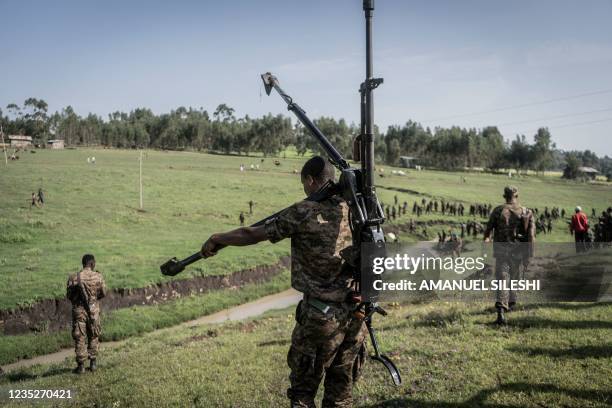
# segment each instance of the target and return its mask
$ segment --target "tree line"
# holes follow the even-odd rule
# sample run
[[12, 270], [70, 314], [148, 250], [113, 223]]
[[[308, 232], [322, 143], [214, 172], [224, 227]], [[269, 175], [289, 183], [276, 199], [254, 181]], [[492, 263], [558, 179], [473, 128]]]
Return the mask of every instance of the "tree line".
[[[0, 122], [6, 134], [25, 134], [33, 137], [35, 143], [44, 145], [48, 139], [62, 138], [67, 146], [85, 146], [100, 145], [119, 148], [154, 148], [176, 150], [184, 149], [244, 155], [257, 152], [269, 156], [277, 155], [289, 146], [295, 146], [299, 154], [322, 151], [317, 142], [298, 122], [295, 126], [288, 116], [267, 114], [259, 118], [237, 117], [234, 109], [221, 103], [210, 116], [207, 110], [182, 107], [157, 115], [147, 108], [138, 108], [128, 112], [112, 112], [106, 119], [91, 113], [83, 117], [78, 115], [70, 105], [59, 112], [49, 113], [47, 104], [43, 99], [29, 98], [20, 106], [14, 102], [6, 106], [6, 113], [0, 108]], [[507, 141], [495, 126], [481, 128], [444, 127], [425, 128], [415, 121], [408, 121], [402, 126], [390, 126], [384, 134], [375, 128], [377, 161], [397, 166], [402, 156], [414, 157], [418, 165], [449, 170], [478, 167], [493, 170], [502, 169], [533, 170], [537, 171], [573, 169], [575, 173], [579, 166], [593, 167], [612, 178], [612, 159], [607, 156], [600, 158], [590, 150], [566, 152], [557, 149], [547, 128], [541, 127], [529, 141], [525, 135], [516, 135], [514, 139]], [[353, 139], [359, 132], [359, 127], [342, 119], [321, 116], [313, 121], [346, 157], [351, 157]]]

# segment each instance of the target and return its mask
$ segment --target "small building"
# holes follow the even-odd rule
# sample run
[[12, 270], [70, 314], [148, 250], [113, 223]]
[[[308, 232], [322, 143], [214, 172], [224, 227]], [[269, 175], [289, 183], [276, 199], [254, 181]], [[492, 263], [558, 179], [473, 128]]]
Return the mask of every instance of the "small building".
[[8, 138], [9, 138], [11, 147], [18, 148], [24, 148], [28, 147], [32, 145], [32, 138], [31, 136], [19, 135], [9, 135]]
[[597, 176], [599, 173], [599, 171], [591, 167], [578, 167], [578, 177], [587, 178], [585, 179], [595, 180]]
[[410, 156], [400, 156], [400, 166], [404, 168], [415, 168], [416, 164], [417, 158]]
[[64, 149], [64, 140], [58, 139], [54, 139], [52, 140], [48, 140], [47, 143], [47, 148], [54, 149]]

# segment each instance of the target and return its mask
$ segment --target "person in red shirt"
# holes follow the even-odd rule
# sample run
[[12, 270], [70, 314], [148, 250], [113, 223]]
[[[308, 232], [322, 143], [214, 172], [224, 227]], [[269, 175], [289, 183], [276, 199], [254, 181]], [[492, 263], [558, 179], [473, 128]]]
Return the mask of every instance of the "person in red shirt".
[[570, 231], [575, 237], [576, 252], [585, 252], [587, 248], [586, 241], [587, 243], [589, 225], [588, 224], [588, 219], [586, 215], [582, 210], [580, 206], [575, 207], [575, 213], [572, 217], [570, 227]]

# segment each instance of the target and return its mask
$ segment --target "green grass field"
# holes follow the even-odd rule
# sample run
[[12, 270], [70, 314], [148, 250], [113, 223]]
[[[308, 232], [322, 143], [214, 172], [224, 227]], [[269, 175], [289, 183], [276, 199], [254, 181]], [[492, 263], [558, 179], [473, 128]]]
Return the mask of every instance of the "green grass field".
[[[390, 310], [390, 315], [377, 320], [382, 349], [392, 357], [402, 372], [404, 384], [397, 388], [392, 386], [385, 370], [379, 363], [369, 360], [362, 378], [355, 389], [355, 404], [361, 407], [441, 407], [445, 408], [496, 407], [609, 407], [612, 399], [612, 304], [553, 304], [536, 307], [527, 305], [510, 315], [510, 323], [505, 329], [490, 325], [493, 316], [483, 304], [433, 303], [429, 304], [396, 306]], [[51, 366], [39, 366], [10, 373], [0, 380], [0, 395], [6, 399], [8, 389], [70, 389], [77, 392], [73, 405], [107, 407], [172, 407], [176, 406], [227, 407], [286, 406], [285, 391], [288, 385], [288, 369], [285, 362], [293, 320], [293, 310], [284, 310], [247, 322], [166, 331], [134, 339], [101, 355], [99, 372], [78, 377], [70, 373], [73, 361]], [[22, 401], [7, 406], [25, 406]]]
[[[79, 150], [39, 151], [35, 154], [24, 154], [21, 159], [0, 170], [0, 307], [4, 309], [31, 303], [39, 299], [63, 297], [67, 275], [79, 268], [81, 254], [92, 252], [98, 257], [98, 269], [103, 272], [109, 287], [140, 287], [167, 279], [160, 275], [158, 265], [172, 256], [185, 256], [194, 252], [211, 233], [236, 227], [240, 211], [248, 212], [248, 200], [255, 201], [255, 213], [246, 220], [252, 223], [304, 197], [298, 178], [292, 171], [300, 168], [305, 159], [289, 154], [277, 168], [270, 158], [261, 163], [259, 157], [221, 156], [195, 153], [148, 151], [144, 162], [144, 212], [138, 211], [138, 152], [123, 150]], [[500, 202], [503, 186], [510, 181], [502, 175], [453, 173], [432, 171], [408, 171], [408, 176], [389, 176], [391, 168], [386, 168], [387, 177], [377, 179], [380, 187], [411, 189], [430, 196], [465, 202]], [[561, 206], [569, 210], [579, 203], [590, 213], [591, 206], [600, 210], [612, 204], [612, 184], [594, 185], [569, 182], [556, 178], [531, 176], [511, 181], [520, 188], [521, 201], [530, 207]], [[287, 242], [275, 245], [265, 244], [247, 250], [232, 248], [226, 250], [218, 257], [195, 265], [176, 278], [183, 279], [202, 274], [224, 274], [256, 265], [270, 264], [289, 252]], [[391, 203], [394, 196], [411, 203], [422, 196], [378, 188], [382, 202]], [[44, 208], [30, 208], [29, 196], [41, 186], [47, 194]], [[553, 236], [542, 236], [546, 240], [565, 241], [572, 239], [560, 220], [555, 226]], [[460, 219], [433, 214], [421, 219]], [[96, 156], [96, 165], [87, 165], [86, 158]], [[261, 164], [260, 171], [249, 170], [250, 164]], [[245, 164], [247, 171], [239, 172], [240, 163]], [[396, 222], [407, 222], [409, 214]], [[466, 184], [460, 181], [461, 174], [466, 177]]]
[[[172, 256], [183, 257], [195, 252], [211, 233], [237, 227], [239, 212], [248, 213], [248, 200], [255, 201], [254, 215], [247, 217], [247, 222], [254, 222], [302, 198], [299, 177], [293, 174], [293, 166], [299, 166], [298, 160], [287, 160], [277, 169], [269, 158], [262, 165], [263, 170], [239, 172], [239, 164], [259, 163], [260, 158], [245, 158], [187, 153], [169, 153], [150, 151], [144, 161], [144, 212], [139, 212], [138, 169], [138, 152], [109, 150], [66, 150], [62, 151], [40, 151], [36, 154], [26, 155], [18, 162], [10, 162], [8, 170], [3, 169], [0, 178], [0, 282], [0, 310], [42, 299], [64, 297], [67, 275], [79, 269], [81, 256], [88, 252], [94, 253], [109, 288], [140, 287], [166, 279], [159, 273], [159, 265]], [[229, 247], [221, 256], [195, 265], [176, 278], [181, 279], [203, 274], [224, 274], [257, 265], [275, 263], [280, 256], [289, 254], [287, 242], [276, 245], [264, 244], [249, 252]], [[29, 196], [42, 185], [46, 195], [45, 208], [30, 208]], [[88, 165], [85, 159], [90, 156], [96, 156], [96, 165]]]
[[[0, 169], [0, 309], [8, 309], [46, 299], [63, 297], [67, 275], [78, 270], [82, 253], [93, 252], [110, 288], [135, 288], [170, 279], [159, 274], [159, 265], [172, 256], [182, 257], [193, 253], [211, 233], [236, 227], [240, 211], [247, 213], [247, 224], [256, 221], [303, 198], [299, 177], [293, 170], [299, 170], [305, 160], [291, 152], [280, 158], [281, 166], [275, 166], [271, 158], [226, 156], [184, 152], [147, 151], [144, 160], [144, 212], [138, 210], [138, 152], [125, 150], [78, 149], [60, 151], [38, 150], [36, 154], [23, 154], [20, 160]], [[386, 178], [377, 178], [381, 200], [390, 204], [396, 194], [401, 203], [432, 197], [465, 202], [501, 203], [501, 192], [509, 180], [503, 175], [408, 170], [407, 176], [389, 176], [391, 169], [385, 166]], [[214, 293], [184, 301], [115, 311], [105, 316], [105, 339], [127, 338], [184, 321], [205, 313], [288, 286], [287, 278], [282, 282], [276, 280], [261, 289], [246, 289], [244, 296], [234, 296], [221, 303]], [[590, 208], [603, 209], [612, 203], [612, 185], [572, 183], [552, 177], [527, 176], [509, 181], [520, 188], [522, 203], [531, 207], [562, 206], [569, 212], [577, 203], [590, 213]], [[229, 248], [213, 259], [193, 265], [174, 279], [186, 279], [195, 275], [226, 274], [258, 265], [271, 264], [289, 253], [288, 241], [274, 245], [265, 243], [253, 248]], [[42, 332], [16, 336], [0, 335], [0, 363], [7, 363], [23, 358], [51, 352], [70, 345], [71, 340], [67, 331], [48, 333]], [[554, 234], [537, 237], [549, 241], [570, 241], [564, 221], [555, 222]], [[30, 208], [29, 196], [40, 187], [45, 190], [46, 202], [44, 208]], [[470, 219], [438, 214], [421, 216], [423, 221], [454, 221]], [[248, 216], [248, 200], [255, 201], [254, 215]], [[429, 228], [431, 238], [447, 225]], [[406, 223], [412, 216], [408, 214], [393, 222]], [[86, 163], [89, 156], [96, 156], [96, 165]], [[404, 193], [391, 189], [409, 189], [419, 193]], [[250, 164], [260, 164], [260, 170], [250, 170]], [[416, 236], [405, 235], [401, 239], [416, 240]], [[244, 173], [239, 170], [240, 163], [246, 166]]]

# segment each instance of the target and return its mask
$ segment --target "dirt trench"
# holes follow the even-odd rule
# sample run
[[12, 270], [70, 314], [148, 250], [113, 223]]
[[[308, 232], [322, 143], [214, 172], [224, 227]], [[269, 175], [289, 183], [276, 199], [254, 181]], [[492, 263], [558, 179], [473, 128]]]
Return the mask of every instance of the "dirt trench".
[[[100, 303], [102, 311], [110, 311], [136, 305], [153, 305], [191, 295], [232, 287], [239, 287], [248, 284], [268, 281], [290, 265], [290, 257], [282, 257], [278, 262], [272, 265], [259, 266], [234, 272], [228, 275], [219, 275], [195, 277], [188, 279], [163, 282], [140, 288], [124, 289], [126, 288], [112, 289]], [[71, 316], [71, 305], [67, 299], [48, 299], [37, 302], [30, 306], [7, 310], [0, 310], [0, 332], [6, 335], [13, 335], [34, 332], [51, 332], [60, 330], [70, 326]]]

